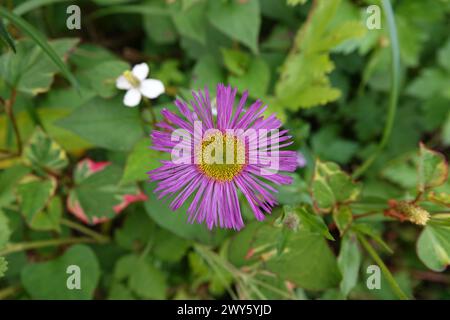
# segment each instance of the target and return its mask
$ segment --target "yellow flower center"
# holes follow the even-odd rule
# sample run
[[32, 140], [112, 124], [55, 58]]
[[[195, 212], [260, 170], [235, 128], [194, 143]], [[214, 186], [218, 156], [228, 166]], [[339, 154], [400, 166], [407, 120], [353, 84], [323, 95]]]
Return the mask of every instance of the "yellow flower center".
[[123, 73], [124, 76], [131, 85], [136, 88], [140, 86], [140, 80], [136, 77], [135, 77], [131, 71], [128, 70]]
[[196, 152], [198, 167], [206, 176], [222, 182], [232, 180], [241, 172], [245, 165], [245, 145], [243, 141], [232, 135], [216, 132], [216, 133], [206, 136], [196, 148]]

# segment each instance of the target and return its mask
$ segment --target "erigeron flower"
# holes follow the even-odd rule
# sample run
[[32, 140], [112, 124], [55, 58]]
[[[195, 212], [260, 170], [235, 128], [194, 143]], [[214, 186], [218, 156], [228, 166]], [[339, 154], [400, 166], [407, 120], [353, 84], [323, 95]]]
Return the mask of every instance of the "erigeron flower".
[[137, 106], [140, 102], [143, 96], [152, 99], [156, 98], [166, 91], [163, 84], [160, 80], [154, 79], [147, 79], [149, 72], [149, 66], [145, 63], [140, 63], [142, 64], [135, 65], [131, 71], [127, 70], [120, 76], [116, 79], [116, 88], [123, 90], [127, 90], [123, 101], [126, 106], [131, 107]]
[[[158, 124], [159, 129], [152, 132], [153, 149], [172, 154], [178, 143], [173, 137], [180, 128], [193, 137], [200, 131], [202, 138], [183, 141], [190, 151], [187, 156], [191, 161], [187, 163], [179, 163], [175, 161], [161, 161], [162, 166], [148, 173], [151, 181], [157, 181], [156, 192], [160, 197], [172, 197], [171, 209], [176, 210], [189, 200], [190, 204], [187, 210], [189, 222], [206, 223], [209, 229], [215, 226], [239, 230], [244, 226], [239, 201], [239, 194], [243, 195], [249, 204], [257, 220], [263, 220], [277, 203], [274, 195], [277, 191], [274, 185], [291, 184], [292, 178], [277, 171], [295, 171], [297, 167], [297, 153], [293, 151], [280, 150], [292, 143], [287, 130], [279, 130], [281, 123], [274, 114], [266, 118], [262, 115], [267, 108], [259, 99], [246, 110], [244, 108], [248, 95], [245, 91], [235, 109], [235, 101], [237, 90], [218, 84], [216, 95], [217, 117], [213, 116], [213, 106], [207, 89], [193, 93], [193, 99], [190, 106], [182, 100], [175, 100], [180, 115], [165, 109], [161, 111], [164, 120]], [[210, 146], [214, 144], [221, 146], [230, 145], [233, 149], [229, 155], [233, 162], [211, 162]], [[254, 155], [267, 154], [277, 153], [278, 170], [269, 174], [265, 170], [264, 162], [254, 162]], [[239, 134], [239, 130], [247, 132], [252, 129], [256, 131], [270, 131], [275, 133], [264, 144], [258, 137], [258, 143], [254, 143], [243, 135]], [[219, 155], [227, 161], [227, 149]], [[200, 120], [202, 125], [200, 129], [196, 125]], [[267, 155], [260, 158], [267, 161]], [[213, 134], [207, 133], [214, 130]]]

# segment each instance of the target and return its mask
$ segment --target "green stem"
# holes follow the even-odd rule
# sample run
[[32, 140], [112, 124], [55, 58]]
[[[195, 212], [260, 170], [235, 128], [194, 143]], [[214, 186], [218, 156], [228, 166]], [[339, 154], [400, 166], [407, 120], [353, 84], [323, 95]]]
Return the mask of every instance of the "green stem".
[[409, 300], [408, 296], [404, 293], [389, 270], [380, 257], [371, 245], [365, 238], [364, 236], [359, 233], [357, 233], [358, 238], [360, 242], [365, 249], [380, 268], [393, 291], [399, 299], [404, 300]]
[[8, 245], [0, 252], [0, 256], [5, 256], [12, 253], [29, 250], [33, 249], [37, 249], [47, 247], [64, 245], [82, 243], [96, 243], [95, 239], [86, 237], [76, 238], [65, 238], [44, 240], [29, 242], [16, 243], [12, 243]]
[[61, 224], [66, 226], [72, 229], [80, 232], [92, 238], [97, 242], [100, 243], [105, 243], [110, 241], [109, 237], [103, 235], [95, 231], [80, 224], [67, 219], [62, 218], [64, 219], [61, 219]]
[[389, 34], [391, 53], [391, 86], [387, 118], [381, 139], [378, 144], [376, 149], [373, 154], [366, 159], [363, 163], [353, 174], [353, 178], [358, 178], [369, 168], [385, 147], [389, 140], [392, 130], [394, 124], [397, 107], [399, 89], [400, 67], [400, 51], [396, 24], [394, 15], [390, 0], [381, 0], [387, 21]]

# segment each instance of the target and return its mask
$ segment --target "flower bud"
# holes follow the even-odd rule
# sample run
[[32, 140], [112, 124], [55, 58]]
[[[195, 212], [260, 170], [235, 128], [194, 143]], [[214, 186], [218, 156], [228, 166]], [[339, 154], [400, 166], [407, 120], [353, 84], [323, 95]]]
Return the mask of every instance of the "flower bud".
[[415, 224], [420, 225], [426, 225], [428, 221], [430, 218], [430, 214], [424, 209], [419, 206], [413, 204], [405, 201], [400, 201], [397, 205], [398, 210], [406, 216], [409, 221]]

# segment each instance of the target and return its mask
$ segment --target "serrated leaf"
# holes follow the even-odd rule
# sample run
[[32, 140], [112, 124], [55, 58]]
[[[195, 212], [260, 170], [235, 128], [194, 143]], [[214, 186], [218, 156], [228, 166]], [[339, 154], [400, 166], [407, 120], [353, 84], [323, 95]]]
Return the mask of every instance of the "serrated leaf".
[[300, 224], [299, 228], [302, 228], [312, 233], [320, 234], [326, 238], [326, 239], [334, 241], [334, 237], [330, 233], [327, 226], [321, 217], [305, 207], [298, 208], [294, 211], [288, 206], [284, 206], [285, 213], [293, 212], [298, 215], [300, 219]]
[[438, 272], [444, 271], [450, 263], [450, 227], [433, 225], [427, 225], [419, 237], [417, 244], [417, 253], [422, 262], [429, 268]]
[[352, 212], [349, 206], [340, 206], [340, 207], [334, 210], [333, 213], [333, 218], [339, 231], [341, 236], [347, 231], [350, 226], [352, 222], [353, 218]]
[[320, 210], [327, 212], [331, 211], [336, 206], [339, 204], [344, 204], [355, 201], [358, 197], [360, 192], [360, 186], [351, 179], [351, 177], [341, 170], [337, 164], [330, 162], [322, 162], [317, 159], [311, 188], [315, 203]]
[[330, 26], [336, 14], [340, 1], [317, 1], [306, 22], [297, 33], [293, 48], [282, 66], [280, 78], [276, 85], [275, 91], [277, 100], [291, 110], [296, 110], [300, 108], [307, 108], [339, 99], [340, 93], [338, 89], [332, 88], [327, 75], [334, 69], [334, 65], [329, 56], [329, 51], [339, 44], [349, 39], [362, 36], [366, 31], [360, 22], [345, 21], [341, 24]]
[[48, 170], [52, 172], [59, 171], [68, 165], [68, 159], [65, 151], [40, 128], [37, 128], [31, 137], [27, 145], [23, 151], [24, 162], [34, 168], [44, 172]]
[[59, 232], [61, 231], [60, 224], [63, 212], [62, 200], [58, 197], [53, 197], [49, 202], [45, 210], [42, 210], [36, 214], [30, 223], [30, 227], [34, 230], [39, 230], [50, 231], [48, 230]]
[[[92, 299], [96, 287], [100, 278], [100, 267], [94, 252], [88, 246], [82, 245], [76, 245], [71, 247], [61, 256], [48, 262], [29, 264], [22, 269], [21, 276], [22, 283], [25, 289], [32, 298], [37, 299], [66, 300], [74, 300], [78, 299], [85, 300]], [[70, 275], [67, 272], [67, 268], [73, 264], [79, 267], [81, 272], [80, 279], [80, 289], [74, 290], [69, 290], [67, 286], [67, 281]]]
[[266, 269], [275, 274], [281, 279], [291, 281], [301, 288], [312, 290], [321, 290], [337, 286], [340, 280], [340, 275], [335, 257], [331, 251], [322, 235], [317, 233], [312, 233], [305, 229], [300, 229], [296, 232], [291, 232], [284, 246], [283, 251], [277, 254], [277, 242], [279, 241], [281, 229], [267, 224], [251, 223], [231, 240], [229, 250], [228, 250], [230, 261], [234, 264], [241, 267], [246, 265], [251, 266], [255, 263], [263, 261], [264, 270]]
[[15, 190], [18, 183], [21, 179], [31, 171], [30, 169], [22, 165], [17, 165], [8, 168], [0, 173], [0, 208], [5, 206], [9, 204], [15, 200]]
[[69, 69], [62, 60], [59, 55], [46, 40], [44, 36], [36, 29], [33, 26], [23, 19], [15, 14], [10, 12], [4, 8], [0, 7], [0, 16], [4, 17], [17, 26], [33, 40], [45, 53], [74, 87], [78, 87], [77, 81]]
[[[54, 77], [59, 68], [53, 63], [40, 48], [31, 41], [26, 39], [23, 39], [17, 42], [17, 54], [9, 52], [0, 56], [0, 77], [4, 78], [11, 86], [16, 87], [18, 91], [34, 95], [45, 92], [49, 90]], [[77, 43], [78, 39], [60, 39], [49, 42], [49, 47], [62, 59]]]
[[73, 179], [75, 183], [74, 187], [70, 190], [67, 202], [67, 207], [72, 214], [85, 223], [90, 224], [95, 224], [104, 222], [118, 214], [126, 208], [132, 203], [146, 200], [147, 198], [139, 189], [135, 184], [129, 184], [125, 186], [120, 185], [120, 180], [122, 176], [122, 169], [116, 165], [106, 162], [96, 162], [87, 158], [79, 162], [76, 167], [73, 175]]
[[209, 3], [208, 18], [211, 24], [228, 36], [239, 41], [249, 47], [254, 53], [258, 53], [258, 39], [261, 22], [259, 0], [249, 0], [244, 2], [237, 0], [224, 1], [210, 1]]
[[443, 205], [447, 207], [450, 207], [450, 194], [446, 192], [435, 192], [433, 191], [428, 194], [428, 200]]
[[29, 225], [32, 226], [35, 220], [39, 217], [38, 214], [46, 207], [54, 193], [55, 192], [57, 183], [55, 179], [48, 179], [44, 180], [38, 179], [34, 177], [30, 177], [29, 181], [25, 181], [18, 185], [17, 190], [19, 201], [20, 206], [20, 210]]
[[420, 144], [420, 149], [418, 167], [418, 191], [423, 192], [427, 189], [436, 187], [441, 185], [447, 181], [448, 175], [448, 165], [444, 156], [437, 152], [427, 148], [424, 144]]

